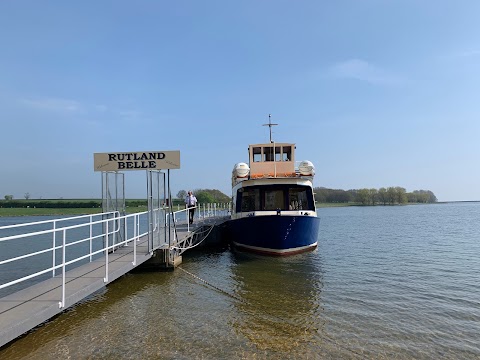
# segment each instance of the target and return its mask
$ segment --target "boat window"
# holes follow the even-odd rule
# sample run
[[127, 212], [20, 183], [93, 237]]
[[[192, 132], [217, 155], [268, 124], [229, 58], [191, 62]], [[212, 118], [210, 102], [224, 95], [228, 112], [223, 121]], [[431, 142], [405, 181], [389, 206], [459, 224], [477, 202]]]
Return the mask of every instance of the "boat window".
[[260, 189], [258, 188], [244, 188], [241, 197], [241, 211], [244, 212], [253, 211], [257, 211], [261, 209], [260, 204]]
[[273, 147], [269, 146], [271, 147], [265, 147], [263, 148], [264, 152], [264, 161], [274, 161]]
[[253, 147], [253, 162], [260, 162], [262, 158], [261, 155], [261, 147]]
[[307, 200], [309, 199], [307, 191], [311, 191], [311, 188], [301, 187], [294, 188], [289, 188], [289, 210], [314, 210], [313, 202]]
[[266, 190], [264, 193], [264, 210], [272, 210], [283, 209], [284, 207], [284, 191], [280, 189], [273, 189], [271, 190]]
[[291, 146], [283, 146], [282, 159], [284, 161], [290, 161], [292, 160], [291, 153]]
[[313, 194], [311, 187], [296, 185], [289, 185], [283, 184], [281, 185], [270, 185], [254, 186], [242, 188], [237, 191], [236, 202], [236, 212], [246, 212], [266, 210], [267, 211], [274, 211], [278, 209], [283, 211], [288, 210], [315, 210]]
[[279, 146], [277, 147], [275, 147], [275, 161], [280, 162], [278, 161], [282, 161], [281, 152], [281, 147]]

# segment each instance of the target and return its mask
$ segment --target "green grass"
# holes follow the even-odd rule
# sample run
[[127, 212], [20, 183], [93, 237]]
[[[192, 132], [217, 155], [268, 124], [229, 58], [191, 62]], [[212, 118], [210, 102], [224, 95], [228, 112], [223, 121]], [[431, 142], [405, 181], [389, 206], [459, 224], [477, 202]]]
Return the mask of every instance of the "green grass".
[[[102, 212], [102, 208], [0, 208], [0, 217], [28, 216], [52, 216], [63, 215], [72, 216], [81, 215], [98, 214]], [[126, 207], [126, 213], [129, 214], [133, 213], [144, 212], [148, 210], [147, 206], [137, 206], [133, 207]]]
[[359, 204], [357, 203], [350, 202], [348, 203], [316, 203], [316, 207], [318, 208], [333, 207], [341, 207], [356, 206]]
[[0, 208], [0, 216], [4, 217], [11, 216], [37, 216], [44, 215], [42, 216], [55, 215], [74, 215], [95, 214], [103, 212], [101, 208], [63, 208], [59, 209], [49, 208]]

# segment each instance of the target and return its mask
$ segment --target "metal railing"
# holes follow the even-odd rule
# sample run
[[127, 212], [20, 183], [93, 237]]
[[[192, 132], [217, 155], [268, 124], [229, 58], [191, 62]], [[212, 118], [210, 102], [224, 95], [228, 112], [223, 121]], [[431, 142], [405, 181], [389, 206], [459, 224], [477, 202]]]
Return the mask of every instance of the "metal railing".
[[[153, 224], [149, 224], [149, 211], [120, 216], [118, 211], [97, 214], [60, 218], [12, 225], [0, 226], [0, 297], [5, 296], [2, 292], [14, 292], [43, 280], [61, 275], [62, 296], [59, 305], [62, 309], [65, 305], [66, 272], [75, 267], [104, 257], [105, 263], [105, 271], [104, 282], [108, 282], [109, 254], [113, 253], [120, 247], [133, 245], [133, 255], [132, 264], [136, 267], [137, 242], [149, 233], [149, 228], [154, 232], [159, 240], [154, 246], [150, 246], [150, 253], [161, 247], [173, 249], [179, 243], [174, 230], [173, 242], [162, 230], [166, 228], [172, 232], [171, 219], [176, 224], [186, 223], [188, 233], [191, 229], [188, 220], [188, 208], [167, 214], [167, 209], [154, 209]], [[226, 215], [229, 210], [229, 206], [220, 206], [216, 204], [203, 204], [195, 208], [195, 220], [199, 221], [216, 216]], [[123, 232], [124, 237], [119, 236]]]
[[[215, 216], [217, 211], [223, 212], [224, 211], [230, 212], [231, 210], [231, 203], [201, 203], [203, 204], [198, 204], [195, 208], [199, 211], [196, 211], [197, 216], [200, 218]], [[177, 212], [181, 211], [186, 209], [180, 209], [182, 205], [176, 205], [177, 207]]]
[[[205, 227], [208, 223], [205, 220], [221, 216], [227, 216], [231, 214], [231, 208], [230, 203], [217, 204], [215, 203], [208, 204], [200, 204], [194, 207], [179, 210], [166, 214], [166, 223], [168, 224], [170, 219], [175, 226], [171, 226], [171, 231], [169, 239], [174, 239], [169, 242], [169, 246], [172, 251], [170, 255], [173, 256], [182, 254], [186, 250], [196, 247], [207, 237], [213, 228], [212, 222]], [[189, 221], [189, 213], [190, 209], [195, 209], [194, 216], [195, 232], [191, 232], [192, 227]], [[187, 225], [186, 226], [187, 235], [179, 239], [177, 232], [179, 224], [181, 226]], [[185, 228], [180, 229], [185, 231]]]
[[[65, 306], [65, 276], [67, 268], [72, 268], [81, 263], [95, 260], [105, 256], [105, 273], [104, 282], [108, 282], [108, 276], [109, 254], [119, 247], [133, 243], [133, 255], [132, 264], [136, 266], [137, 242], [148, 233], [148, 212], [144, 212], [121, 216], [118, 211], [99, 214], [80, 216], [21, 224], [9, 225], [0, 227], [0, 244], [4, 250], [0, 256], [0, 266], [24, 262], [17, 269], [21, 267], [24, 273], [17, 278], [0, 284], [0, 290], [41, 277], [46, 274], [51, 273], [54, 278], [57, 272], [61, 270], [62, 286], [62, 295], [59, 304], [60, 308]], [[45, 268], [45, 259], [32, 260], [52, 253], [52, 265]], [[123, 223], [125, 236], [125, 240], [117, 242], [121, 223]], [[37, 266], [24, 266], [26, 261]], [[145, 232], [141, 230], [141, 224], [146, 228]], [[46, 229], [36, 230], [40, 227], [47, 227]], [[78, 222], [70, 225], [65, 222]], [[1, 235], [6, 232], [10, 234], [6, 236]], [[34, 231], [26, 231], [32, 227]], [[29, 251], [37, 247], [37, 251]], [[1, 271], [3, 275], [9, 271]], [[155, 230], [160, 231], [157, 225]], [[12, 256], [8, 254], [19, 253]], [[15, 247], [15, 242], [20, 245]], [[66, 253], [71, 249], [71, 254]], [[0, 282], [5, 280], [0, 278]]]
[[220, 216], [226, 216], [230, 214], [230, 203], [223, 203], [219, 204], [215, 203], [208, 203], [206, 204], [200, 204], [194, 207], [182, 209], [166, 214], [166, 221], [168, 224], [169, 216], [172, 216], [173, 222], [180, 225], [185, 224], [187, 225], [187, 232], [190, 232], [190, 224], [188, 220], [189, 218], [189, 213], [190, 209], [194, 209], [194, 221], [200, 221], [209, 218]]

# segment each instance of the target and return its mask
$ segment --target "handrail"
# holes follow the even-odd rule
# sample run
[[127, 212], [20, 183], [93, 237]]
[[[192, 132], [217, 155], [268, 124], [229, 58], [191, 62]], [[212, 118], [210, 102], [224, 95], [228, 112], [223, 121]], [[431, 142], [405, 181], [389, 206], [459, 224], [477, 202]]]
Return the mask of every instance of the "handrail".
[[[188, 220], [188, 211], [193, 208], [199, 210], [195, 212], [194, 218], [201, 221], [211, 217], [215, 217], [222, 212], [228, 214], [230, 210], [230, 203], [216, 204], [218, 203], [208, 203], [206, 204], [200, 204], [196, 206], [175, 211], [171, 213], [166, 213], [166, 222], [168, 222], [169, 216], [173, 216], [173, 222], [177, 224], [178, 220], [177, 215], [181, 213], [185, 213], [185, 219], [181, 220], [186, 222], [187, 228], [187, 232], [190, 233], [190, 224]], [[176, 232], [174, 232], [174, 240], [172, 245], [171, 243], [171, 249], [179, 249], [177, 240], [178, 241]], [[188, 241], [188, 235], [187, 238], [183, 239], [184, 241]], [[183, 250], [189, 249], [188, 247]]]
[[[148, 233], [148, 229], [140, 234], [140, 219], [149, 212], [148, 211], [120, 216], [119, 211], [114, 211], [99, 214], [71, 217], [59, 219], [45, 220], [22, 224], [8, 225], [0, 227], [0, 231], [8, 229], [26, 227], [51, 223], [53, 225], [52, 229], [42, 230], [19, 234], [0, 237], [0, 242], [4, 242], [12, 240], [51, 234], [62, 233], [62, 242], [59, 246], [54, 243], [49, 247], [36, 251], [16, 256], [0, 261], [0, 265], [11, 263], [16, 261], [33, 257], [45, 253], [52, 252], [54, 260], [52, 266], [4, 283], [0, 285], [1, 289], [32, 279], [50, 272], [55, 276], [55, 270], [62, 269], [62, 299], [59, 303], [60, 308], [65, 306], [65, 271], [66, 267], [78, 262], [89, 258], [92, 262], [92, 257], [98, 254], [104, 253], [106, 260], [106, 271], [104, 281], [108, 281], [108, 253], [118, 247], [134, 242], [134, 254], [133, 265], [136, 265], [136, 243], [140, 238]], [[73, 246], [78, 245], [85, 242], [90, 242], [89, 250], [67, 261], [66, 256], [67, 249]], [[67, 236], [69, 231], [84, 228], [89, 231], [90, 237], [83, 237], [67, 243]], [[120, 242], [111, 244], [108, 238], [120, 232], [121, 219], [124, 219], [125, 233], [126, 235], [124, 240]], [[84, 218], [90, 218], [90, 222], [87, 222], [60, 227], [55, 226], [59, 221], [74, 220], [78, 220]], [[105, 242], [100, 249], [94, 251], [92, 248], [92, 240], [104, 238]], [[100, 225], [105, 224], [104, 229], [97, 234], [93, 234], [92, 230], [94, 225]], [[62, 258], [60, 263], [55, 263], [55, 252], [62, 249]], [[127, 231], [127, 225], [129, 220], [133, 221], [133, 234], [129, 235]], [[104, 219], [93, 221], [93, 217], [99, 217], [97, 216], [108, 217]]]
[[[117, 217], [100, 220], [94, 222], [78, 224], [65, 227], [55, 228], [50, 229], [46, 230], [42, 230], [37, 232], [32, 232], [23, 234], [7, 236], [8, 237], [0, 237], [0, 242], [9, 240], [22, 238], [51, 233], [53, 232], [57, 232], [61, 230], [70, 230], [76, 228], [84, 227], [84, 226], [92, 224], [93, 225], [102, 223], [106, 221], [109, 221], [120, 218], [120, 215]], [[27, 226], [36, 225], [36, 223], [28, 223]], [[0, 230], [2, 230], [7, 227], [0, 227]], [[120, 213], [118, 211], [115, 213]]]
[[119, 211], [110, 211], [108, 212], [107, 212], [95, 214], [82, 215], [70, 217], [60, 218], [52, 220], [45, 220], [28, 223], [24, 223], [9, 225], [0, 226], [0, 230], [11, 228], [29, 226], [37, 225], [46, 223], [66, 221], [89, 217], [102, 216], [114, 213], [119, 213]]
[[[87, 259], [92, 262], [94, 257], [100, 254], [104, 254], [105, 260], [105, 273], [104, 282], [108, 282], [109, 253], [119, 247], [133, 243], [133, 257], [132, 264], [136, 266], [137, 242], [149, 233], [147, 211], [125, 215], [121, 215], [117, 210], [103, 213], [53, 219], [13, 225], [0, 226], [0, 243], [21, 239], [28, 241], [40, 241], [41, 249], [29, 253], [31, 246], [25, 246], [23, 253], [13, 255], [0, 261], [0, 266], [52, 252], [52, 259], [49, 267], [45, 268], [41, 265], [35, 269], [27, 269], [27, 273], [19, 274], [20, 277], [12, 280], [5, 278], [8, 282], [0, 284], [0, 289], [4, 289], [16, 284], [21, 283], [51, 272], [52, 277], [56, 277], [56, 271], [61, 269], [62, 293], [59, 303], [60, 308], [65, 307], [66, 275], [66, 267]], [[168, 214], [165, 209], [159, 208], [152, 211], [156, 212], [164, 211], [166, 221], [164, 225], [156, 220], [154, 232], [159, 234], [162, 226], [167, 226], [169, 217], [172, 216], [175, 223], [181, 213], [185, 212], [185, 220], [190, 232], [190, 226], [188, 222], [188, 212], [191, 208], [182, 209]], [[201, 206], [195, 206], [195, 218], [200, 219], [216, 215], [217, 205], [203, 205], [203, 215]], [[51, 224], [53, 228], [21, 233], [14, 235], [1, 236], [1, 231], [15, 229], [19, 232], [22, 227], [26, 228], [46, 224]], [[169, 243], [167, 239], [160, 237], [161, 241], [155, 245], [154, 250], [166, 245], [173, 249], [179, 246], [175, 234], [173, 243]], [[90, 221], [63, 226], [62, 222], [87, 219]], [[89, 242], [88, 249], [78, 248], [76, 250], [72, 247]], [[67, 249], [72, 249], [81, 253], [69, 253], [73, 258], [67, 260]], [[103, 244], [93, 247], [93, 240], [104, 239]], [[121, 239], [119, 235], [122, 230], [125, 235], [123, 241], [114, 242]], [[49, 239], [48, 235], [52, 236], [52, 240], [48, 246]], [[142, 226], [147, 226], [146, 230], [141, 232]], [[60, 261], [56, 260], [61, 250]]]

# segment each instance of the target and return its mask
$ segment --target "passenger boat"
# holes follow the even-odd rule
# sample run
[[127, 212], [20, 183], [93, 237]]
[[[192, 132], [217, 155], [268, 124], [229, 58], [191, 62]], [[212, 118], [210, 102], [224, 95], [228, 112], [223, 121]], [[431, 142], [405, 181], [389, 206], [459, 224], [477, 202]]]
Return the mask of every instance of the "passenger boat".
[[232, 172], [232, 211], [231, 218], [227, 224], [228, 235], [234, 247], [238, 249], [271, 255], [291, 255], [311, 250], [316, 248], [320, 221], [317, 216], [313, 189], [314, 165], [309, 161], [302, 161], [295, 168], [295, 143], [277, 143], [272, 141], [271, 132], [272, 123], [269, 119], [270, 135], [270, 143], [248, 145], [249, 163], [237, 163]]

